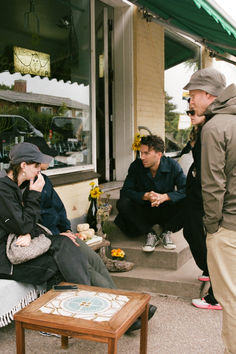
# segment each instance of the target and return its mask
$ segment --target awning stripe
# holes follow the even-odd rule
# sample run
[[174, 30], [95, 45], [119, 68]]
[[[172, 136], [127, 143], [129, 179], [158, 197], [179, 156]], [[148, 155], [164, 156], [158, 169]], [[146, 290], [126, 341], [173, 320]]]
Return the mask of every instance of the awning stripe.
[[199, 9], [202, 8], [212, 17], [213, 17], [216, 22], [221, 24], [221, 25], [226, 32], [230, 35], [232, 34], [236, 39], [236, 31], [229, 23], [224, 20], [222, 16], [217, 13], [210, 5], [205, 2], [205, 0], [193, 0], [195, 4]]

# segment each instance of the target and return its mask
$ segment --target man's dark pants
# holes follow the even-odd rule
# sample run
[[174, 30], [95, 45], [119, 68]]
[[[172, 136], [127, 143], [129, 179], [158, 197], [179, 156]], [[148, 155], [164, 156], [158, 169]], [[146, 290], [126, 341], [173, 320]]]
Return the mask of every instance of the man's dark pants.
[[170, 202], [166, 202], [162, 204], [158, 207], [151, 207], [150, 202], [145, 202], [145, 204], [140, 204], [135, 202], [128, 198], [123, 196], [117, 202], [117, 208], [119, 213], [115, 220], [115, 224], [120, 228], [120, 230], [128, 236], [134, 237], [136, 236], [145, 234], [151, 231], [152, 227], [156, 224], [158, 224], [162, 226], [164, 230], [169, 230], [174, 232], [178, 231], [181, 227], [181, 214], [180, 210], [181, 210], [182, 201], [175, 203]]

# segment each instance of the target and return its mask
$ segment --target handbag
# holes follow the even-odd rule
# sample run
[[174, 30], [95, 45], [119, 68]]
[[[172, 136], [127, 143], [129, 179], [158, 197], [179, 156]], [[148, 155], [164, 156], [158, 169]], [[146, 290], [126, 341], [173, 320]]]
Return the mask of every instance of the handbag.
[[[16, 234], [12, 233], [8, 235], [8, 236], [6, 248], [6, 253], [9, 260], [12, 264], [19, 264], [24, 263], [41, 255], [47, 252], [50, 247], [51, 243], [51, 240], [46, 236], [43, 233], [36, 237], [32, 239], [29, 245], [30, 246], [20, 246], [16, 245], [17, 237], [18, 237]], [[51, 234], [50, 230], [49, 230], [42, 225], [41, 224], [37, 224], [37, 225], [49, 234]]]

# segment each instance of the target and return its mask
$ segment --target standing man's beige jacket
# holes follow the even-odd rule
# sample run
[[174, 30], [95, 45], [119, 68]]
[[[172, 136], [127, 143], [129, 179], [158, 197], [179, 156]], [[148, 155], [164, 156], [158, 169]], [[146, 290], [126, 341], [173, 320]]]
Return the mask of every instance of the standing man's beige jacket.
[[226, 88], [220, 96], [210, 105], [205, 113], [209, 120], [204, 126], [202, 130], [202, 166], [201, 170], [202, 178], [202, 186], [205, 216], [204, 221], [206, 228], [209, 233], [214, 233], [222, 226], [227, 229], [236, 231], [236, 86], [233, 84]]
[[207, 248], [207, 260], [210, 277], [215, 297], [221, 306], [223, 311], [222, 326], [222, 336], [225, 347], [225, 353], [232, 353], [236, 354], [236, 86], [233, 84], [226, 88], [226, 81], [223, 74], [213, 68], [206, 68], [198, 71], [192, 75], [189, 82], [184, 88], [189, 90], [190, 98], [190, 102], [197, 115], [206, 115], [206, 122], [202, 130], [201, 175], [203, 203], [205, 215], [204, 221], [207, 231], [207, 236], [206, 240]]

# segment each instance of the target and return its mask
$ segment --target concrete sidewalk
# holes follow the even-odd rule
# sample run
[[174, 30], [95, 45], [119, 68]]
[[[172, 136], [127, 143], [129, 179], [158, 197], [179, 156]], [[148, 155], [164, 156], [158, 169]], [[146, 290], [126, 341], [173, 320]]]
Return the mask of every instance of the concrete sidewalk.
[[[222, 311], [212, 310], [203, 310], [193, 307], [190, 300], [169, 296], [164, 296], [152, 294], [151, 303], [159, 307], [153, 318], [149, 321], [148, 354], [223, 354], [224, 349], [221, 337], [221, 325]], [[103, 354], [107, 352], [107, 345], [102, 343], [98, 343], [81, 340], [73, 338], [69, 339], [69, 350], [64, 350], [60, 349], [60, 339], [53, 337], [43, 337], [37, 332], [26, 330], [26, 354], [42, 354], [46, 353], [51, 354], [70, 354], [74, 353], [87, 354]], [[14, 323], [8, 326], [0, 329], [0, 353], [7, 354], [11, 354], [16, 353], [15, 342], [15, 334]], [[139, 330], [128, 335], [124, 335], [118, 342], [118, 353], [139, 354]]]

